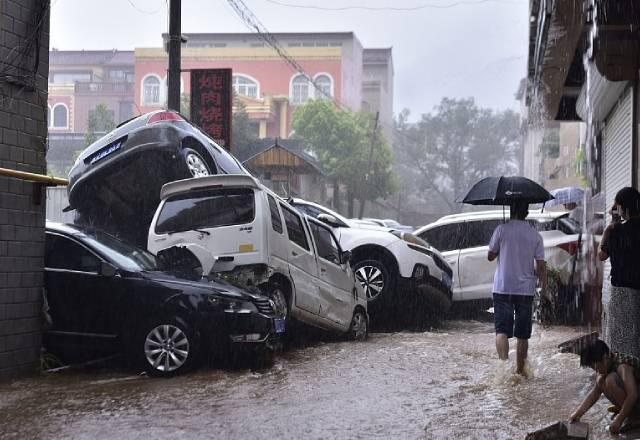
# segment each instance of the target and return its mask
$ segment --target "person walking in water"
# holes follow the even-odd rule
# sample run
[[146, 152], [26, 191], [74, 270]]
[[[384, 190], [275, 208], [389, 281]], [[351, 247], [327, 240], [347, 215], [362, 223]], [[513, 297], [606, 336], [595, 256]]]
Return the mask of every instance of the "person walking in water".
[[532, 319], [533, 299], [536, 287], [536, 274], [542, 288], [542, 295], [546, 299], [547, 291], [546, 286], [547, 282], [543, 240], [540, 234], [525, 220], [528, 214], [528, 204], [522, 200], [510, 205], [510, 221], [496, 228], [489, 243], [488, 260], [493, 262], [497, 257], [497, 265], [494, 277], [493, 296], [497, 352], [500, 360], [507, 360], [509, 352], [509, 339], [515, 336], [517, 340], [516, 373], [524, 375], [525, 362], [528, 354], [528, 343], [532, 330]]
[[610, 299], [605, 311], [604, 327], [605, 339], [613, 351], [622, 352], [640, 359], [640, 267], [638, 263], [640, 256], [640, 194], [635, 188], [625, 187], [616, 194], [611, 212], [613, 219], [604, 231], [601, 241], [598, 256], [601, 261], [611, 259], [611, 288]]

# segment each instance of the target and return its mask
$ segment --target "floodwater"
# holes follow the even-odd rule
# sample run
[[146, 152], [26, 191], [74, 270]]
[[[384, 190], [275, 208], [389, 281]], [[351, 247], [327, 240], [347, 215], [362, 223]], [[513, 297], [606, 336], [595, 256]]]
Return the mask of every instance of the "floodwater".
[[[492, 323], [477, 321], [451, 321], [438, 331], [417, 333], [407, 332], [373, 334], [367, 342], [316, 342], [290, 349], [278, 357], [274, 366], [263, 372], [217, 370], [209, 367], [169, 380], [147, 378], [118, 370], [108, 370], [59, 373], [0, 385], [0, 438], [148, 439], [163, 438], [262, 439], [286, 438], [329, 439], [362, 438], [435, 439], [523, 439], [527, 432], [567, 418], [588, 390], [593, 378], [591, 370], [579, 368], [577, 355], [557, 353], [557, 344], [580, 334], [578, 329], [565, 327], [535, 328], [530, 344], [530, 369], [533, 377], [528, 379], [513, 374], [515, 359], [503, 363], [496, 359]], [[611, 438], [607, 433], [606, 401], [602, 400], [582, 419], [592, 424], [593, 438]]]

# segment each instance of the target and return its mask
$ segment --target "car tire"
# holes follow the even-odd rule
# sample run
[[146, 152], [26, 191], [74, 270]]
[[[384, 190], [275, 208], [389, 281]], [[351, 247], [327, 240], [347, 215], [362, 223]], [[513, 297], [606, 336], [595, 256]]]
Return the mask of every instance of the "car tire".
[[184, 173], [188, 178], [208, 176], [212, 174], [210, 167], [207, 162], [199, 152], [191, 148], [184, 147], [182, 151], [182, 162], [184, 166]]
[[368, 302], [375, 303], [385, 302], [389, 299], [394, 283], [394, 277], [382, 261], [373, 259], [367, 259], [355, 263], [353, 269], [356, 279], [362, 285]]
[[274, 302], [275, 306], [274, 314], [276, 318], [284, 319], [286, 323], [288, 323], [289, 317], [289, 304], [285, 290], [283, 286], [278, 282], [274, 282], [272, 281], [267, 284], [263, 291], [266, 296]]
[[193, 366], [198, 355], [198, 343], [194, 331], [188, 326], [178, 320], [167, 319], [156, 321], [150, 325], [144, 326], [138, 335], [134, 349], [139, 361], [148, 375], [159, 377], [170, 377], [190, 370]]
[[369, 325], [368, 321], [367, 316], [363, 309], [357, 308], [354, 312], [353, 316], [351, 321], [350, 328], [347, 334], [347, 339], [355, 341], [363, 341], [367, 339], [368, 335]]

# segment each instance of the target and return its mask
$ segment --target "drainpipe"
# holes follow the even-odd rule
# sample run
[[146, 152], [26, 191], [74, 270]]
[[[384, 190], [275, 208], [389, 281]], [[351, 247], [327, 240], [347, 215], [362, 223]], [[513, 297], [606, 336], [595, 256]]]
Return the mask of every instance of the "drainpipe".
[[42, 191], [43, 187], [48, 186], [64, 186], [68, 185], [68, 180], [46, 175], [32, 173], [4, 168], [0, 168], [0, 176], [19, 179], [32, 182], [34, 183], [33, 188], [33, 201], [35, 205], [41, 205]]

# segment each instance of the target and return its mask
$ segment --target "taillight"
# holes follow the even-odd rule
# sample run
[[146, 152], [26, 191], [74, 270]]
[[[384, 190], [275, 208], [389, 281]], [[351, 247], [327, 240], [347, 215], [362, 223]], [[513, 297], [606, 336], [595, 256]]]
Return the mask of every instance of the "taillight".
[[577, 249], [578, 245], [577, 242], [566, 242], [568, 243], [563, 243], [556, 246], [564, 250], [573, 256], [577, 253]]
[[149, 118], [146, 124], [150, 124], [158, 122], [169, 121], [185, 121], [179, 114], [172, 112], [162, 112], [156, 113]]

